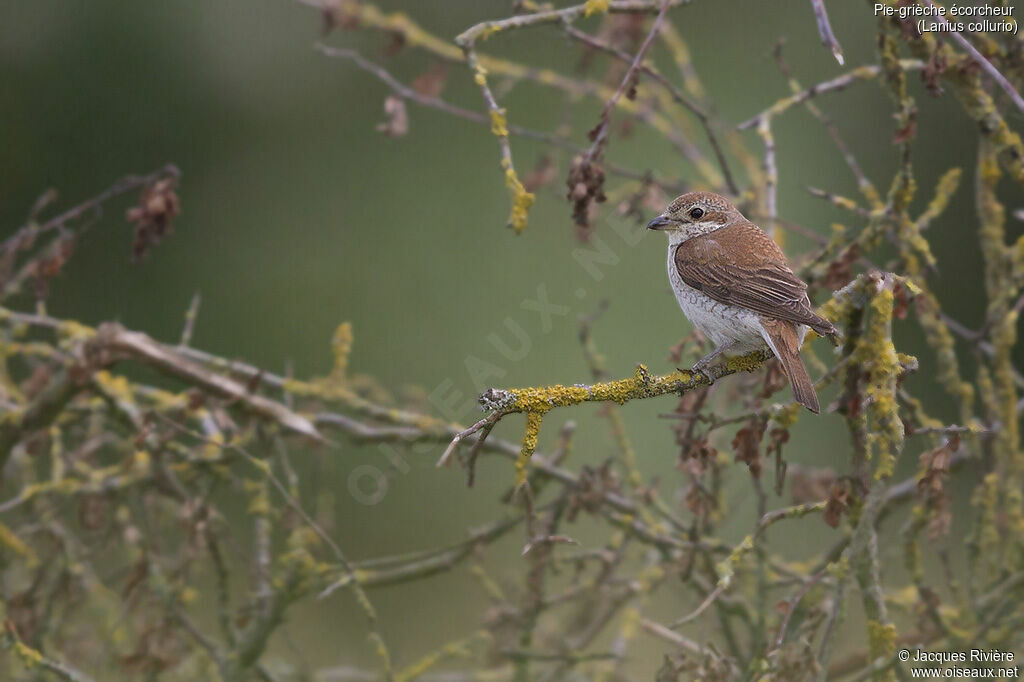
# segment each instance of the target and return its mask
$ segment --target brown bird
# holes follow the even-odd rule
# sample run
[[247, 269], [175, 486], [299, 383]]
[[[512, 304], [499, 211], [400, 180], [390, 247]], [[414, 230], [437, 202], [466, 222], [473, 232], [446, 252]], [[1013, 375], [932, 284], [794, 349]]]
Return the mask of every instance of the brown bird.
[[714, 381], [706, 369], [718, 355], [740, 355], [768, 346], [780, 362], [790, 381], [795, 399], [816, 414], [820, 410], [813, 384], [798, 353], [808, 327], [837, 343], [838, 334], [832, 323], [815, 313], [810, 306], [806, 284], [794, 274], [783, 252], [768, 234], [747, 219], [724, 197], [710, 192], [691, 192], [674, 199], [664, 212], [648, 223], [648, 229], [664, 231], [669, 238], [668, 269], [670, 283], [680, 306], [690, 322], [715, 343], [715, 349], [695, 364], [693, 370]]

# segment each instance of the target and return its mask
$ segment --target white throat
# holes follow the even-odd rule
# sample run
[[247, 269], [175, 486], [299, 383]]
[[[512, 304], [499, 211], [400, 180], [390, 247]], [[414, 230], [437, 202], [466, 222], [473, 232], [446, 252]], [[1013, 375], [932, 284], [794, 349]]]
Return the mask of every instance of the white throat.
[[689, 223], [684, 223], [677, 229], [666, 231], [671, 249], [686, 241], [695, 237], [710, 233], [725, 226], [727, 223], [712, 223], [704, 222], [699, 224]]

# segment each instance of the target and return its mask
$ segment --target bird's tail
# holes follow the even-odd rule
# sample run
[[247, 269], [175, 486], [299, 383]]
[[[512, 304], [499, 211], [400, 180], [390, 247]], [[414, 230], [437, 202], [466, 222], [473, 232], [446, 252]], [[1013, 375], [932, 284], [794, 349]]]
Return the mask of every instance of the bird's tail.
[[762, 326], [764, 338], [781, 364], [790, 381], [794, 396], [797, 401], [816, 414], [821, 411], [813, 384], [799, 354], [800, 344], [795, 325], [788, 322], [762, 318]]

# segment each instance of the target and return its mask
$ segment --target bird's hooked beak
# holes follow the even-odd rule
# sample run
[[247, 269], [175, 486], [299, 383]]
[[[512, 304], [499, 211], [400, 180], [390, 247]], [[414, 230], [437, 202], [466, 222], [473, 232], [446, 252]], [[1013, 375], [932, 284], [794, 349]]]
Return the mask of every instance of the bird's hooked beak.
[[663, 231], [668, 229], [676, 224], [676, 221], [669, 218], [662, 214], [652, 219], [647, 225], [647, 229]]

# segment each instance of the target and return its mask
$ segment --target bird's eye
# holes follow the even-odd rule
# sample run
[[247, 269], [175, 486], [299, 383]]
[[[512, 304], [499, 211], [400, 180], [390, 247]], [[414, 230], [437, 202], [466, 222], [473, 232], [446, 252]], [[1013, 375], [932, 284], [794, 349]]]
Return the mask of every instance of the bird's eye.
[[696, 220], [701, 218], [704, 214], [704, 210], [700, 208], [693, 208], [689, 213], [690, 217]]

